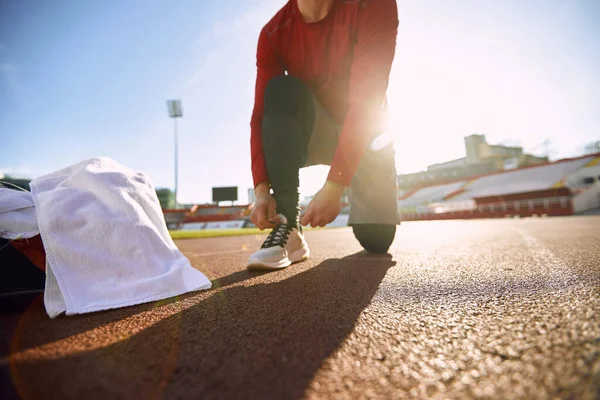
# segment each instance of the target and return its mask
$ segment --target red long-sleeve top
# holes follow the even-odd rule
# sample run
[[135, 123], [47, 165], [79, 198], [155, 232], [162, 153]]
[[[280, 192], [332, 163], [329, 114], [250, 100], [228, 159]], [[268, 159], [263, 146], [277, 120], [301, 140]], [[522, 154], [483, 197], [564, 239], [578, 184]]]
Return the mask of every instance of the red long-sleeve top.
[[255, 185], [269, 180], [266, 168], [261, 135], [265, 87], [274, 76], [286, 74], [297, 77], [306, 84], [323, 107], [342, 127], [339, 141], [328, 176], [330, 180], [348, 187], [368, 145], [374, 137], [380, 117], [385, 108], [388, 79], [395, 52], [398, 20], [396, 0], [335, 0], [331, 10], [327, 17], [316, 23], [305, 23], [298, 9], [297, 0], [291, 0], [265, 25], [259, 36], [257, 54], [257, 73], [254, 108], [251, 121], [251, 148], [252, 170]]

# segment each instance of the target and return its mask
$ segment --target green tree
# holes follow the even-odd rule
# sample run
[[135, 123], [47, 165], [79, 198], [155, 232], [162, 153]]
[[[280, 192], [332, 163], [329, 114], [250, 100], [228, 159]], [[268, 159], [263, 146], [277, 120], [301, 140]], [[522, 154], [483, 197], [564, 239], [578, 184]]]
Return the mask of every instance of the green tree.
[[587, 154], [600, 153], [600, 141], [594, 141], [596, 142], [591, 142], [584, 146], [584, 153]]
[[175, 207], [175, 199], [174, 194], [170, 189], [166, 188], [158, 188], [156, 191], [158, 199], [162, 209], [171, 209]]
[[30, 180], [28, 179], [13, 178], [13, 177], [7, 175], [2, 178], [0, 178], [0, 185], [4, 187], [11, 188], [15, 189], [15, 186], [24, 189], [28, 191], [30, 191], [30, 185], [29, 187]]

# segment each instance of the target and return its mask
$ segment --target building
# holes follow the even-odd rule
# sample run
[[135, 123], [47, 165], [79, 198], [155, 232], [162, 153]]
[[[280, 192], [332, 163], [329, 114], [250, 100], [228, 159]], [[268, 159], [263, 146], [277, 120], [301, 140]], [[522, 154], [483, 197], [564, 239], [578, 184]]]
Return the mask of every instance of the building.
[[466, 157], [428, 166], [426, 171], [399, 175], [398, 182], [400, 190], [409, 190], [414, 188], [469, 178], [499, 171], [515, 169], [549, 162], [547, 158], [524, 153], [522, 147], [497, 145], [492, 145], [487, 142], [485, 135], [479, 134], [474, 134], [464, 138]]
[[513, 169], [523, 167], [535, 165], [548, 162], [548, 158], [536, 156], [524, 153], [522, 147], [497, 145], [492, 145], [488, 144], [484, 135], [475, 134], [465, 137], [466, 159], [467, 164], [476, 164], [488, 160], [493, 160], [497, 165], [499, 170]]

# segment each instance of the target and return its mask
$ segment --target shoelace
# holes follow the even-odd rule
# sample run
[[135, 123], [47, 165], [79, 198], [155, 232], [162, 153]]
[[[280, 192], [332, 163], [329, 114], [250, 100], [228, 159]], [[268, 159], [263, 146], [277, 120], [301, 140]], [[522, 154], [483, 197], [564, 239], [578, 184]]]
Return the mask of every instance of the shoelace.
[[267, 248], [277, 246], [284, 247], [288, 240], [289, 235], [293, 227], [285, 224], [280, 224], [275, 227], [268, 236], [261, 248]]

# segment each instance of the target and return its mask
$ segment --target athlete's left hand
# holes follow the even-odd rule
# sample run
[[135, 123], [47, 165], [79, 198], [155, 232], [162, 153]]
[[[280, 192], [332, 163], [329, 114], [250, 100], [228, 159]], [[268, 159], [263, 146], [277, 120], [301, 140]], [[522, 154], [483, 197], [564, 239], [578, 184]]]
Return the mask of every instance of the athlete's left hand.
[[303, 226], [319, 227], [323, 227], [332, 222], [337, 217], [341, 210], [341, 197], [343, 193], [344, 187], [328, 180], [323, 188], [316, 194], [309, 204], [307, 210], [300, 221]]

